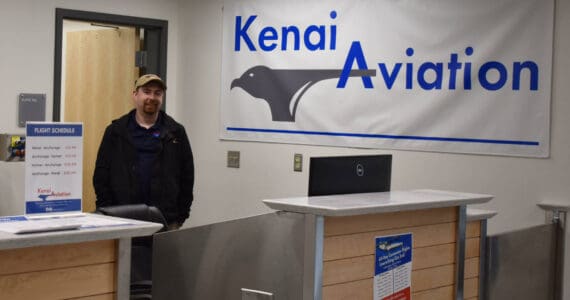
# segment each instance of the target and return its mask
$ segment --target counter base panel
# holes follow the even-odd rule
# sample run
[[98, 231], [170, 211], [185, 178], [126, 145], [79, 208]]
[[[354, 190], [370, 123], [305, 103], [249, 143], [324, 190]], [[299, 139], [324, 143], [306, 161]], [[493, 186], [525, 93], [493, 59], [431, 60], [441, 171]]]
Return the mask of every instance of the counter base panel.
[[104, 240], [103, 241], [32, 247], [27, 248], [2, 250], [0, 252], [0, 299], [71, 299], [96, 300], [113, 299], [116, 292], [116, 263], [117, 259], [116, 240]]
[[[413, 233], [413, 254], [411, 290], [414, 299], [454, 299], [456, 263], [456, 239], [458, 211], [455, 207], [405, 212], [387, 213], [345, 217], [325, 217], [325, 229], [323, 279], [323, 300], [346, 299], [371, 299], [373, 295], [374, 257], [374, 237], [406, 233]], [[479, 222], [469, 222], [466, 229], [464, 299], [478, 298], [479, 252]]]

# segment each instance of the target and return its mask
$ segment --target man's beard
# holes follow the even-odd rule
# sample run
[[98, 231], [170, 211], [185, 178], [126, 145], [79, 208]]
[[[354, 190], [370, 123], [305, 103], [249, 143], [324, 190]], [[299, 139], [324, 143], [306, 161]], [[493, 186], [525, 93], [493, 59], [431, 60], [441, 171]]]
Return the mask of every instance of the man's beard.
[[152, 103], [148, 103], [150, 104], [144, 104], [143, 108], [143, 112], [147, 114], [155, 114], [158, 110], [159, 109], [158, 104]]

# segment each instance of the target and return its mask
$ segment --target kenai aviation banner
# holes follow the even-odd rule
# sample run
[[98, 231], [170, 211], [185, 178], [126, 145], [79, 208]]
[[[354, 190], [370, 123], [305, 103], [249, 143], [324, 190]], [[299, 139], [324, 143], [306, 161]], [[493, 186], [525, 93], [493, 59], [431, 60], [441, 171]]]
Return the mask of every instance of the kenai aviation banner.
[[549, 136], [554, 0], [407, 0], [348, 0], [344, 1], [229, 1], [223, 8], [223, 38], [221, 104], [221, 139], [324, 145], [543, 157], [549, 156]]

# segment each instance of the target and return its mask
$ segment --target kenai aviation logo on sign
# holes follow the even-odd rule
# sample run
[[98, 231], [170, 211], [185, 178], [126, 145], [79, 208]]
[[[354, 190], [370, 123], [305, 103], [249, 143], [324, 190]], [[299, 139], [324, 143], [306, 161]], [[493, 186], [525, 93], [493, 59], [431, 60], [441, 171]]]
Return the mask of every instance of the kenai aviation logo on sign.
[[[341, 89], [345, 87], [349, 77], [361, 77], [364, 89], [375, 88], [371, 77], [376, 76], [376, 70], [368, 68], [368, 63], [359, 41], [353, 41], [341, 69], [273, 69], [267, 66], [259, 65], [246, 70], [240, 77], [232, 81], [231, 88], [240, 87], [254, 97], [267, 101], [273, 121], [295, 121], [295, 115], [299, 102], [306, 91], [315, 84], [323, 80], [338, 79], [337, 88]], [[448, 62], [424, 62], [416, 67], [413, 61], [396, 62], [391, 68], [384, 62], [377, 62], [384, 88], [391, 89], [397, 80], [404, 80], [406, 89], [411, 90], [415, 88], [426, 90], [456, 89], [471, 90], [473, 82], [472, 77], [477, 76], [479, 84], [486, 90], [495, 91], [504, 88], [510, 75], [512, 79], [511, 90], [520, 90], [523, 72], [528, 72], [529, 81], [525, 87], [529, 90], [537, 90], [539, 85], [539, 65], [532, 60], [516, 61], [505, 64], [497, 61], [484, 62], [477, 71], [472, 70], [472, 63], [460, 61], [458, 53], [450, 53]], [[244, 21], [242, 16], [235, 16], [235, 31], [234, 48], [236, 52], [245, 51], [298, 51], [302, 48], [311, 51], [336, 51], [337, 25], [310, 25], [303, 30], [294, 25], [284, 26], [280, 28], [269, 26], [262, 28], [260, 32], [253, 32], [249, 29], [259, 16], [251, 15]], [[475, 53], [473, 47], [467, 46], [464, 53], [466, 60]], [[412, 59], [415, 51], [411, 46], [405, 49], [405, 56]], [[498, 78], [490, 81], [488, 73], [498, 73]], [[457, 87], [457, 77], [463, 77], [463, 87]], [[337, 18], [337, 12], [333, 10], [330, 14], [331, 21]], [[449, 79], [444, 83], [444, 74]], [[433, 75], [431, 80], [426, 78]]]
[[360, 147], [546, 157], [549, 151], [549, 140], [553, 13], [553, 0], [497, 0], [467, 1], [445, 0], [428, 5], [421, 1], [341, 1], [333, 3], [313, 2], [270, 3], [255, 1], [227, 3], [224, 7], [221, 102], [221, 138], [228, 139]]

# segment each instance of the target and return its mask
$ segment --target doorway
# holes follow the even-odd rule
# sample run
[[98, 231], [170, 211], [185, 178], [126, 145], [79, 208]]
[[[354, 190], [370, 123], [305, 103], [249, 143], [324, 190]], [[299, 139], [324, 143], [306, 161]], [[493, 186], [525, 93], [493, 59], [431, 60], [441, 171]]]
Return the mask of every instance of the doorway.
[[140, 75], [150, 73], [159, 74], [166, 82], [166, 65], [167, 21], [56, 8], [56, 30], [54, 76], [53, 121], [72, 122], [82, 122], [84, 130], [83, 155], [83, 188], [82, 203], [83, 211], [90, 212], [95, 210], [95, 196], [92, 180], [97, 152], [105, 127], [113, 120], [132, 109], [131, 94], [134, 82]]

